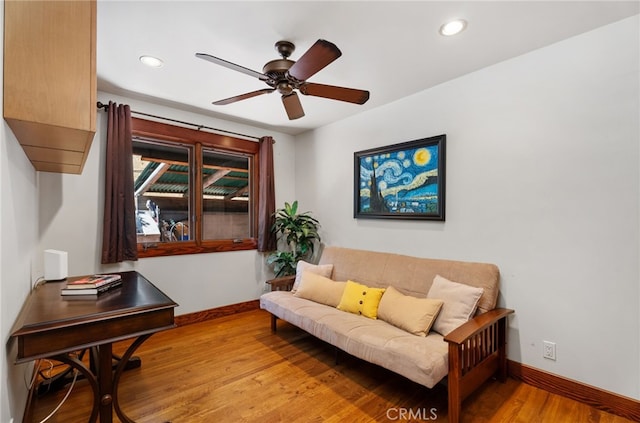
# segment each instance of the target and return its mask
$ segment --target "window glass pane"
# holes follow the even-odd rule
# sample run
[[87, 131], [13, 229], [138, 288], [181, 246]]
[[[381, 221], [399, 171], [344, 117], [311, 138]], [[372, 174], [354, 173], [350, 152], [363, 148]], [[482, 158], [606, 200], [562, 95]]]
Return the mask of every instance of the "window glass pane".
[[191, 239], [190, 208], [190, 148], [179, 145], [168, 145], [160, 142], [133, 140], [133, 147], [134, 191], [136, 208], [136, 220], [138, 243], [154, 243], [187, 241]]
[[203, 212], [202, 227], [204, 240], [243, 239], [252, 237], [250, 185], [250, 159], [243, 155], [224, 152], [203, 148], [203, 186]]

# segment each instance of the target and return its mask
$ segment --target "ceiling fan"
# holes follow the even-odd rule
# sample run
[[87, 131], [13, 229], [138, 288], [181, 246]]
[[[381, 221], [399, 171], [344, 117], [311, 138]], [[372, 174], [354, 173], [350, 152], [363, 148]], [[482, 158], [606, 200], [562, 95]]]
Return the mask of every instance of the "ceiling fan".
[[284, 107], [290, 120], [298, 119], [305, 115], [296, 90], [303, 94], [358, 104], [364, 104], [369, 98], [369, 91], [307, 82], [309, 78], [341, 56], [341, 51], [331, 42], [319, 39], [296, 61], [287, 59], [295, 49], [295, 45], [288, 41], [278, 41], [274, 46], [283, 59], [272, 60], [265, 64], [261, 73], [213, 56], [203, 53], [195, 53], [197, 57], [262, 80], [270, 87], [254, 91], [213, 102], [214, 105], [225, 105], [275, 91], [277, 90], [281, 95]]

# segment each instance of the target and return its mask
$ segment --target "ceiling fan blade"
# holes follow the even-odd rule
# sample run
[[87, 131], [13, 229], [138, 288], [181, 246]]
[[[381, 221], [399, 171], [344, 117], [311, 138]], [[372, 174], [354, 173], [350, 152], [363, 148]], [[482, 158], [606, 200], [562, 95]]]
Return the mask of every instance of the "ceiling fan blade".
[[195, 56], [202, 59], [225, 67], [245, 74], [259, 79], [265, 81], [269, 79], [267, 76], [261, 73], [244, 67], [208, 54], [202, 53], [196, 53]]
[[291, 94], [282, 96], [282, 101], [290, 121], [303, 117], [305, 114], [299, 99], [298, 94], [294, 92]]
[[288, 74], [299, 81], [304, 81], [328, 65], [342, 55], [341, 51], [332, 43], [325, 40], [319, 39], [316, 43], [309, 48], [296, 63], [294, 63], [288, 71]]
[[225, 99], [214, 102], [211, 104], [218, 105], [225, 105], [250, 98], [260, 95], [269, 93], [273, 92], [276, 88], [267, 88], [243, 94]]
[[305, 95], [320, 97], [347, 102], [358, 104], [364, 104], [369, 98], [369, 91], [321, 84], [311, 83], [304, 83], [299, 88], [300, 92]]

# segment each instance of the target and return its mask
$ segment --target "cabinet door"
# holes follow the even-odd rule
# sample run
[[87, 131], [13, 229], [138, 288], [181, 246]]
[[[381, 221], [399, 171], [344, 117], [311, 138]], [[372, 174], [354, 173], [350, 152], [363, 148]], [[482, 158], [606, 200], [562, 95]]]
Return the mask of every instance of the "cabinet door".
[[87, 1], [5, 1], [4, 92], [4, 117], [37, 169], [51, 171], [51, 164], [61, 164], [60, 171], [70, 170], [79, 174], [95, 134], [96, 120], [96, 2]]

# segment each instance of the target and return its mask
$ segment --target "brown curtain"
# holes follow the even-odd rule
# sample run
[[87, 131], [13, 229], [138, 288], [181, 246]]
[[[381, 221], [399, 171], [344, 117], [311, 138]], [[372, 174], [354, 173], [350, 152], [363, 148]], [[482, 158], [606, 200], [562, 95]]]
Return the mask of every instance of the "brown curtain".
[[131, 114], [130, 107], [110, 102], [108, 110], [107, 144], [106, 151], [105, 198], [104, 210], [102, 264], [121, 262], [127, 260], [137, 260], [137, 245], [133, 183]]
[[273, 137], [262, 137], [259, 141], [260, 145], [259, 158], [259, 168], [258, 221], [258, 251], [263, 252], [274, 251], [276, 248], [276, 238], [274, 233], [272, 233], [271, 228], [274, 222], [275, 204], [275, 191], [274, 176], [273, 153]]

